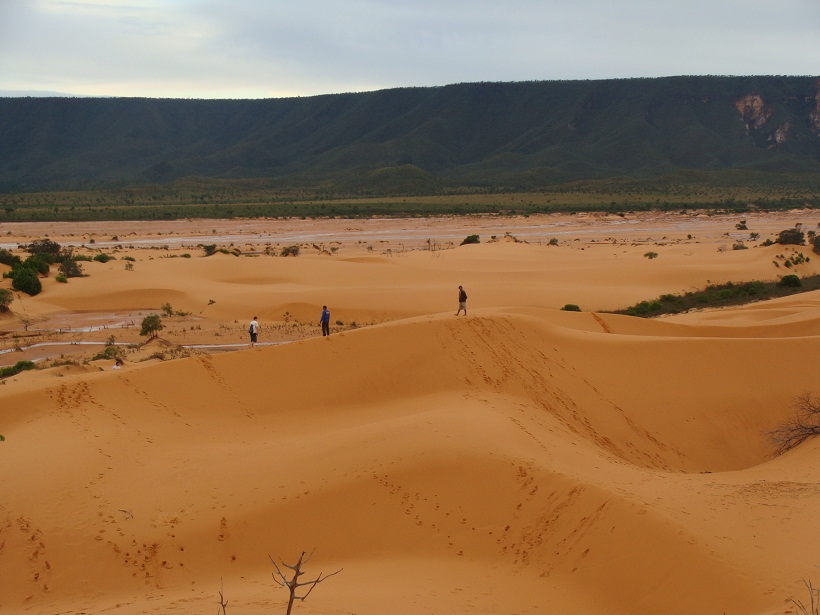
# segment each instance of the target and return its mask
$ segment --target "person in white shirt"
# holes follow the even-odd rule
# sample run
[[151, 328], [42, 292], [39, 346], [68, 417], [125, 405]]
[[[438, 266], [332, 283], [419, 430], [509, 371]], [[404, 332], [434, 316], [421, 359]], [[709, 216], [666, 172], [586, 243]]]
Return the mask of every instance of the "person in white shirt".
[[257, 320], [257, 316], [254, 316], [249, 326], [250, 342], [250, 348], [253, 348], [257, 342], [258, 338], [259, 324]]

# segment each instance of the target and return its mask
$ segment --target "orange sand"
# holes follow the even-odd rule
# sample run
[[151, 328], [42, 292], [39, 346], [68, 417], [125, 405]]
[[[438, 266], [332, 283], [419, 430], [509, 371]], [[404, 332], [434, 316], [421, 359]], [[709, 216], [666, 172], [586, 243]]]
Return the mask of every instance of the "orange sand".
[[[128, 354], [125, 368], [113, 371], [109, 360], [84, 361], [18, 374], [0, 385], [0, 602], [0, 613], [74, 614], [215, 613], [222, 586], [230, 615], [284, 612], [287, 593], [272, 582], [269, 555], [289, 563], [315, 547], [305, 579], [343, 568], [294, 608], [294, 614], [567, 613], [582, 615], [730, 613], [765, 615], [796, 612], [789, 598], [808, 600], [803, 578], [820, 585], [820, 439], [775, 458], [765, 434], [791, 416], [794, 397], [808, 391], [820, 396], [820, 292], [739, 307], [647, 321], [597, 312], [715, 283], [819, 273], [820, 257], [787, 270], [778, 257], [794, 250], [777, 245], [734, 251], [736, 217], [663, 216], [629, 219], [636, 232], [613, 233], [607, 217], [545, 217], [541, 219], [356, 222], [332, 221], [338, 230], [360, 225], [331, 251], [329, 239], [308, 238], [298, 258], [203, 256], [200, 249], [121, 248], [115, 261], [83, 263], [88, 277], [61, 284], [46, 278], [41, 295], [14, 299], [11, 315], [0, 320], [3, 342], [61, 337], [49, 329], [104, 317], [138, 319], [167, 303], [189, 315], [170, 317], [162, 338]], [[261, 341], [297, 340], [287, 344], [161, 361], [141, 360], [170, 345], [197, 343], [245, 344], [247, 321], [257, 314], [262, 324]], [[742, 216], [763, 239], [798, 222], [817, 229], [818, 212]], [[91, 226], [4, 227], [0, 231], [23, 243], [47, 233], [58, 242]], [[558, 246], [534, 234], [523, 244], [504, 237], [506, 224], [519, 239], [543, 222], [563, 224]], [[447, 248], [448, 236], [481, 233], [482, 244], [427, 251], [424, 244]], [[135, 327], [76, 335], [139, 342]], [[331, 308], [335, 331], [328, 339], [317, 337], [321, 304]], [[454, 317], [458, 284], [469, 292], [469, 316]], [[303, 221], [305, 234], [332, 231], [331, 221]], [[420, 231], [416, 240], [379, 239], [401, 228]], [[167, 231], [185, 234], [218, 222], [191, 221]], [[286, 224], [297, 229], [299, 221], [254, 222], [274, 235]], [[137, 226], [107, 227], [104, 232], [140, 235]], [[0, 367], [30, 355], [0, 355]], [[134, 271], [124, 271], [123, 254], [134, 255]], [[242, 252], [260, 251], [266, 242], [251, 241]], [[559, 311], [567, 302], [580, 305], [582, 313]]]

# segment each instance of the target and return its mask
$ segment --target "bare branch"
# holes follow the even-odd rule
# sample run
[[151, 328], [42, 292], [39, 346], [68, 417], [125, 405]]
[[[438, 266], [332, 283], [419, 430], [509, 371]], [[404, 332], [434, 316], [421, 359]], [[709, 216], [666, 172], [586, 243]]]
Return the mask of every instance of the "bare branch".
[[779, 455], [785, 453], [813, 436], [820, 435], [820, 398], [813, 397], [811, 393], [804, 393], [796, 398], [794, 404], [794, 416], [787, 422], [768, 434], [770, 439], [776, 448], [775, 453]]
[[[287, 615], [290, 615], [294, 601], [298, 600], [303, 602], [318, 584], [330, 577], [340, 573], [342, 569], [327, 575], [320, 573], [316, 579], [309, 581], [299, 582], [299, 577], [304, 574], [302, 567], [311, 557], [315, 549], [306, 557], [306, 552], [302, 552], [296, 564], [291, 566], [282, 561], [282, 565], [289, 569], [293, 570], [293, 576], [289, 579], [284, 575], [276, 561], [269, 554], [269, 558], [276, 569], [276, 573], [272, 573], [272, 577], [277, 584], [283, 587], [287, 587], [289, 591], [289, 599], [287, 609]], [[300, 587], [310, 587], [305, 595], [299, 597], [296, 593]]]
[[[221, 608], [222, 615], [227, 615], [226, 609], [229, 602], [224, 598], [223, 587], [223, 581], [221, 577], [220, 582], [220, 588], [219, 593], [220, 599], [219, 603]], [[219, 615], [219, 610], [216, 614]]]
[[802, 601], [790, 598], [790, 601], [800, 610], [798, 611], [804, 615], [820, 615], [820, 589], [814, 588], [811, 581], [812, 580], [803, 580], [809, 592], [810, 602], [808, 606], [803, 604]]

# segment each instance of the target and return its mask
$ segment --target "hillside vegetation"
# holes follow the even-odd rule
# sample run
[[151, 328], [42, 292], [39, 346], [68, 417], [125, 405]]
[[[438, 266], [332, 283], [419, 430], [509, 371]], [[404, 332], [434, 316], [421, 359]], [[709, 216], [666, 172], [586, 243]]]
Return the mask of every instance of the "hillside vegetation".
[[[560, 194], [602, 193], [599, 204], [620, 206], [610, 193], [637, 192], [641, 198], [624, 199], [644, 206], [701, 204], [690, 186], [709, 187], [707, 199], [767, 199], [792, 205], [816, 199], [820, 177], [820, 97], [817, 77], [679, 77], [654, 79], [470, 84], [270, 100], [218, 100], [54, 98], [0, 98], [0, 202], [8, 219], [23, 206], [67, 207], [56, 217], [71, 216], [69, 208], [109, 207], [109, 216], [120, 217], [116, 207], [163, 204], [160, 215], [291, 215], [305, 211], [281, 205], [356, 198], [359, 211], [343, 206], [336, 211], [310, 209], [309, 214], [352, 215], [395, 211], [389, 197], [437, 196], [437, 207], [458, 212], [464, 203], [446, 201], [451, 195], [528, 193], [560, 195], [546, 199], [530, 198], [522, 207], [540, 210], [573, 205]], [[715, 190], [739, 186], [754, 187], [754, 194], [719, 193]], [[467, 210], [488, 210], [486, 202], [471, 200]], [[405, 214], [425, 209], [420, 201], [405, 207]], [[168, 212], [168, 204], [189, 206], [188, 212]], [[213, 205], [230, 205], [235, 211], [213, 211]], [[251, 212], [241, 209], [247, 205], [263, 206]], [[54, 215], [38, 212], [39, 220]]]

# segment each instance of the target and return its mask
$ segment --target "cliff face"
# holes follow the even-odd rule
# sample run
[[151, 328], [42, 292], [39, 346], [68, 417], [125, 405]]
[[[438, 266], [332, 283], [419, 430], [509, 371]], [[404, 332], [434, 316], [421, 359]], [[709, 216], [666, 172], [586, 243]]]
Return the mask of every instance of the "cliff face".
[[0, 192], [58, 190], [170, 182], [191, 176], [228, 179], [259, 178], [310, 185], [323, 183], [358, 193], [424, 193], [437, 187], [483, 186], [526, 190], [579, 180], [619, 177], [657, 177], [683, 170], [721, 171], [725, 169], [820, 174], [820, 79], [816, 77], [675, 77], [655, 79], [505, 83], [469, 83], [430, 88], [404, 88], [371, 92], [269, 100], [231, 100], [0, 98]]

